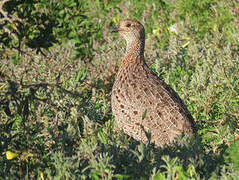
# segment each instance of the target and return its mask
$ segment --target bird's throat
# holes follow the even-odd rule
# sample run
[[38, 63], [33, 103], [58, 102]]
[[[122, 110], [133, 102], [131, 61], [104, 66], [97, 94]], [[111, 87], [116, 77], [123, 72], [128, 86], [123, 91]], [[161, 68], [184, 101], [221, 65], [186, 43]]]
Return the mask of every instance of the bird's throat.
[[126, 49], [125, 58], [129, 58], [129, 57], [131, 58], [141, 56], [145, 55], [144, 54], [144, 41], [140, 40], [138, 41], [127, 41], [127, 45]]

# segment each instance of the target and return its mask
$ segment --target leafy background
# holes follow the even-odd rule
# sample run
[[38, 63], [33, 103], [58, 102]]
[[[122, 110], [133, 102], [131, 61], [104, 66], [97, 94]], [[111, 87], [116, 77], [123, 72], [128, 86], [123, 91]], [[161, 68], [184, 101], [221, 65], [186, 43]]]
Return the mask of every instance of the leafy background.
[[[239, 44], [239, 8], [237, 0], [193, 0], [161, 0], [157, 1], [149, 0], [142, 1], [132, 0], [127, 1], [73, 0], [58, 1], [36, 0], [1, 0], [0, 5], [0, 148], [0, 176], [4, 179], [152, 179], [237, 179], [239, 175], [238, 149], [239, 105], [239, 60], [238, 56]], [[118, 36], [109, 34], [109, 30], [115, 26], [120, 19], [133, 18], [139, 20], [146, 27], [146, 50], [145, 55], [148, 63], [152, 69], [177, 91], [188, 107], [196, 121], [198, 128], [198, 138], [181, 138], [171, 146], [158, 148], [149, 142], [145, 145], [135, 141], [119, 130], [112, 115], [110, 104], [111, 89], [123, 54], [125, 45]]]

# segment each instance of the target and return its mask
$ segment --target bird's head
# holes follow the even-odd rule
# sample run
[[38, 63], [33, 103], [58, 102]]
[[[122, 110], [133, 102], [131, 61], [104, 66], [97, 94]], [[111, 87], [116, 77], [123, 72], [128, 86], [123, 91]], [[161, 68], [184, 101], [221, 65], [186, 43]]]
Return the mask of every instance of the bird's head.
[[144, 29], [143, 25], [139, 22], [135, 20], [127, 19], [125, 20], [121, 20], [117, 26], [110, 32], [117, 32], [127, 41], [127, 45], [129, 42], [130, 44], [135, 41], [144, 41], [145, 35]]

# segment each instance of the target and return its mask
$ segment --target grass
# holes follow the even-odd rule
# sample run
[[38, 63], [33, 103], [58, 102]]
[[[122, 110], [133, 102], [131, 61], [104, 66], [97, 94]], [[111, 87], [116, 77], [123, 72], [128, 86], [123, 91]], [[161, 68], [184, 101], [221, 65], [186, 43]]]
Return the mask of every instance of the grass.
[[[25, 3], [10, 1], [6, 2], [2, 8], [12, 19], [16, 17], [24, 19], [24, 23], [9, 20], [2, 24], [0, 52], [1, 59], [0, 68], [0, 177], [7, 179], [170, 179], [236, 179], [239, 175], [237, 158], [238, 154], [239, 80], [239, 63], [238, 6], [236, 1], [221, 1], [209, 0], [197, 1], [181, 0], [169, 1], [165, 0], [159, 1], [78, 1], [68, 0], [61, 3], [54, 1], [31, 2]], [[173, 145], [157, 149], [152, 143], [144, 144], [135, 141], [119, 130], [112, 114], [110, 104], [111, 89], [120, 63], [119, 59], [123, 56], [125, 44], [119, 38], [108, 33], [120, 20], [127, 17], [136, 18], [146, 26], [146, 39], [145, 56], [150, 67], [169, 84], [174, 88], [187, 105], [195, 120], [199, 129], [197, 138], [181, 137]], [[30, 11], [23, 11], [27, 6]], [[13, 33], [8, 35], [7, 30]]]

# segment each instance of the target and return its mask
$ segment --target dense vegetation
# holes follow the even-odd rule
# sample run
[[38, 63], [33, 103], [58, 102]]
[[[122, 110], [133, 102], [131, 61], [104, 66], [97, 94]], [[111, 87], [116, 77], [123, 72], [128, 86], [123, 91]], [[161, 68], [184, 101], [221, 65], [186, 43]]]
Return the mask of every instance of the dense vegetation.
[[[237, 0], [161, 0], [157, 1], [149, 0], [142, 1], [132, 0], [115, 1], [85, 0], [40, 0], [1, 0], [0, 5], [0, 155], [0, 178], [5, 179], [141, 179], [238, 179], [239, 175], [239, 137], [239, 30], [239, 8]], [[146, 54], [147, 62], [154, 71], [176, 90], [185, 102], [196, 121], [199, 130], [196, 138], [190, 138], [182, 137], [173, 145], [157, 149], [151, 142], [145, 145], [135, 141], [119, 130], [113, 118], [110, 106], [111, 89], [121, 58], [124, 53], [124, 42], [119, 41], [119, 37], [108, 33], [120, 20], [127, 18], [136, 18], [146, 26]]]

